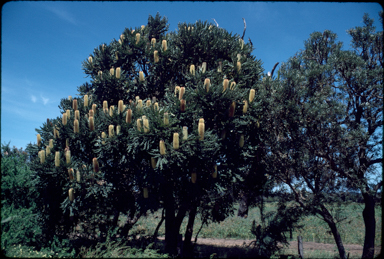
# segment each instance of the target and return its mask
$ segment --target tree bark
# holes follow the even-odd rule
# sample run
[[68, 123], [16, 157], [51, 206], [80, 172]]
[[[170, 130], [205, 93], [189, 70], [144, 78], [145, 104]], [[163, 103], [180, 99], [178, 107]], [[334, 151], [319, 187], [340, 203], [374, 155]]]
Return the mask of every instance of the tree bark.
[[189, 213], [189, 214], [187, 226], [184, 239], [184, 252], [187, 256], [191, 255], [192, 251], [192, 245], [191, 238], [192, 240], [194, 222], [197, 211], [197, 206], [195, 205], [194, 204]]
[[376, 225], [375, 216], [375, 204], [374, 197], [370, 195], [366, 192], [365, 192], [361, 195], [363, 195], [365, 206], [363, 212], [363, 216], [365, 227], [365, 237], [363, 251], [362, 258], [373, 258], [374, 256], [374, 252], [375, 230]]
[[336, 243], [339, 253], [341, 259], [347, 259], [345, 251], [340, 234], [337, 229], [336, 223], [334, 221], [332, 216], [329, 212], [324, 205], [321, 205], [321, 214], [326, 222], [330, 228]]
[[176, 230], [174, 198], [173, 195], [173, 189], [171, 184], [168, 184], [164, 189], [164, 198], [165, 220], [165, 252], [169, 254], [170, 256], [174, 256], [177, 255], [177, 241], [178, 233]]

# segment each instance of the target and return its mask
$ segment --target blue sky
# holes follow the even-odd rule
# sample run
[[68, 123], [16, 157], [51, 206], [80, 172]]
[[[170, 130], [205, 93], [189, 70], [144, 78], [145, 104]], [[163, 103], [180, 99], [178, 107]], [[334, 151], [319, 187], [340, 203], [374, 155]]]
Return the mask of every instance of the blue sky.
[[214, 22], [213, 17], [220, 26], [231, 32], [242, 35], [243, 29], [242, 17], [246, 19], [247, 27], [245, 39], [251, 38], [255, 49], [253, 53], [257, 58], [262, 60], [265, 72], [270, 71], [276, 62], [283, 62], [303, 48], [303, 44], [312, 32], [330, 30], [338, 34], [338, 40], [344, 42], [344, 48], [349, 49], [350, 38], [346, 33], [347, 29], [362, 25], [363, 14], [367, 13], [374, 19], [377, 30], [382, 30], [378, 14], [382, 8], [378, 3], [286, 2], [109, 2], [66, 2], [19, 1], [9, 2], [2, 6], [1, 17], [1, 143], [11, 142], [11, 146], [21, 147], [25, 148], [28, 143], [36, 143], [36, 134], [35, 129], [41, 127], [47, 118], [55, 118], [60, 115], [58, 106], [61, 98], [66, 98], [70, 95], [77, 96], [77, 87], [89, 80], [82, 71], [82, 62], [92, 53], [94, 48], [103, 43], [110, 43], [114, 38], [118, 38], [125, 28], [136, 27], [146, 24], [149, 15], [155, 16], [157, 12], [167, 17], [172, 32], [180, 21], [193, 23], [197, 20]]

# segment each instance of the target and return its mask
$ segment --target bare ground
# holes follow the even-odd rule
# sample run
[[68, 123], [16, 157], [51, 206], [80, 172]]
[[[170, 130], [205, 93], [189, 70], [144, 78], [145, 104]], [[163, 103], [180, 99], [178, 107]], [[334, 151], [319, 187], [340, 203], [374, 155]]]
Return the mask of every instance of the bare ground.
[[[224, 239], [204, 238], [197, 238], [197, 246], [212, 246], [218, 248], [245, 248], [249, 246], [253, 240]], [[338, 254], [337, 248], [335, 244], [330, 244], [311, 242], [303, 242], [303, 247], [304, 253], [317, 250], [331, 252]], [[351, 257], [361, 257], [363, 249], [363, 246], [354, 244], [345, 244], [344, 247], [347, 253]], [[289, 247], [284, 250], [284, 254], [298, 255], [298, 241], [291, 241]], [[377, 246], [375, 249], [375, 256], [379, 255], [381, 251], [381, 246]], [[164, 240], [164, 237], [157, 237], [161, 240]]]

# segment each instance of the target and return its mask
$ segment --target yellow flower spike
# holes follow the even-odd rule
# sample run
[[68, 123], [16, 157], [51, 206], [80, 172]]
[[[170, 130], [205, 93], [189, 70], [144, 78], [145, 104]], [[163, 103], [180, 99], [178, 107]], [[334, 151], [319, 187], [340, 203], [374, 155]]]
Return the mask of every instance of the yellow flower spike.
[[137, 106], [138, 110], [142, 110], [143, 106], [142, 101], [140, 98], [137, 103]]
[[144, 30], [145, 26], [146, 25], [142, 25], [141, 27], [141, 31]]
[[71, 200], [71, 203], [74, 199], [74, 189], [72, 188], [70, 188], [68, 192], [70, 202]]
[[66, 162], [68, 165], [71, 161], [71, 153], [69, 150], [65, 152]]
[[49, 142], [49, 146], [52, 150], [54, 146], [53, 145], [53, 139], [50, 139]]
[[108, 102], [107, 101], [103, 101], [103, 109], [105, 113], [108, 109]]
[[119, 100], [118, 103], [118, 114], [123, 113], [124, 109], [124, 105], [123, 100]]
[[78, 104], [77, 99], [73, 99], [72, 104], [73, 111], [74, 109], [75, 111], [78, 110]]
[[42, 165], [45, 161], [46, 154], [45, 150], [41, 150], [42, 151], [39, 151], [40, 162]]
[[115, 73], [115, 71], [113, 67], [111, 68], [110, 69], [110, 74], [112, 77]]
[[74, 172], [73, 168], [69, 168], [68, 171], [69, 178], [71, 181], [74, 180]]
[[103, 44], [102, 46], [102, 50], [104, 53], [105, 48], [105, 44]]
[[76, 170], [76, 179], [79, 184], [81, 181], [81, 174], [79, 170]]
[[74, 121], [74, 133], [79, 133], [79, 122], [76, 118]]
[[55, 154], [55, 167], [59, 167], [60, 165], [60, 151], [56, 151]]
[[120, 79], [121, 75], [121, 69], [122, 68], [118, 67], [116, 69], [116, 78], [119, 79]]
[[239, 52], [237, 55], [237, 61], [240, 61], [241, 59], [241, 54]]
[[150, 131], [149, 124], [149, 120], [147, 118], [143, 118], [143, 123], [144, 133], [148, 133]]
[[224, 79], [223, 82], [223, 92], [226, 91], [229, 85], [229, 80], [228, 79]]
[[93, 162], [92, 160], [93, 164], [93, 172], [97, 173], [99, 170], [99, 164], [97, 158], [93, 158]]
[[204, 82], [204, 85], [207, 92], [209, 92], [210, 85], [211, 83], [210, 84], [210, 79], [208, 78], [206, 78]]
[[181, 112], [185, 112], [186, 108], [186, 100], [182, 99], [181, 101], [180, 99], [180, 110]]
[[80, 120], [80, 112], [81, 111], [77, 110], [75, 112], [75, 117], [74, 118], [78, 120]]
[[141, 97], [137, 96], [136, 95], [135, 100], [137, 104], [138, 100], [140, 100], [140, 98]]
[[94, 117], [94, 112], [91, 108], [91, 110], [89, 110], [88, 117]]
[[151, 165], [154, 170], [156, 167], [156, 162], [157, 164], [156, 158], [151, 157]]
[[244, 134], [241, 134], [240, 137], [239, 142], [239, 146], [242, 148], [244, 145]]
[[72, 96], [70, 96], [72, 95], [68, 96], [68, 100], [71, 101], [72, 101]]
[[41, 135], [39, 134], [37, 134], [37, 145], [40, 146], [41, 144]]
[[215, 165], [214, 168], [214, 170], [212, 174], [212, 178], [217, 178], [217, 165]]
[[84, 107], [88, 107], [89, 101], [88, 95], [84, 95]]
[[132, 110], [130, 109], [127, 110], [126, 119], [126, 123], [131, 123], [132, 121]]
[[182, 140], [187, 140], [188, 136], [188, 127], [187, 126], [183, 126], [183, 136]]
[[233, 81], [232, 83], [231, 81], [230, 90], [234, 90], [236, 86], [236, 82]]
[[175, 89], [175, 97], [176, 95], [176, 94], [180, 92], [180, 86], [176, 86]]
[[173, 136], [173, 147], [175, 150], [179, 149], [179, 135], [178, 133], [174, 133]]
[[148, 198], [148, 188], [144, 187], [143, 190], [143, 196], [144, 198]]
[[89, 117], [89, 129], [90, 131], [94, 131], [94, 117]]
[[244, 45], [244, 40], [240, 38], [239, 42], [240, 40], [241, 49], [243, 49]]
[[102, 78], [102, 73], [103, 75], [102, 71], [98, 71], [98, 75], [101, 80]]
[[119, 135], [121, 130], [121, 126], [119, 125], [117, 125], [116, 128], [116, 135]]
[[200, 120], [199, 118], [198, 129], [198, 133], [200, 137], [199, 140], [203, 140], [204, 139], [205, 127], [205, 123], [203, 118], [201, 118]]
[[229, 117], [233, 117], [235, 112], [236, 103], [233, 101], [229, 109]]
[[167, 49], [167, 42], [168, 41], [164, 40], [162, 42], [162, 47], [163, 51], [166, 51]]
[[163, 121], [166, 126], [169, 125], [169, 115], [166, 111], [166, 113], [164, 113]]
[[195, 74], [195, 65], [192, 64], [190, 67], [190, 74], [194, 76]]
[[50, 146], [46, 146], [46, 156], [47, 156], [51, 153], [51, 149]]
[[137, 119], [137, 130], [140, 131], [141, 131], [142, 125], [141, 126], [142, 122], [142, 118], [138, 118], [140, 119]]
[[202, 73], [205, 73], [206, 71], [207, 64], [208, 63], [204, 62], [202, 64]]
[[198, 173], [195, 172], [191, 173], [191, 181], [194, 185], [196, 183], [197, 179], [197, 174]]
[[109, 125], [109, 132], [108, 130], [109, 134], [109, 137], [113, 137], [114, 135], [114, 125]]
[[240, 72], [241, 68], [241, 63], [239, 60], [237, 63], [237, 71]]
[[89, 56], [88, 61], [92, 66], [93, 60], [92, 56]]
[[166, 153], [166, 150], [164, 140], [160, 140], [159, 145], [160, 154], [163, 155], [167, 154]]
[[182, 99], [185, 92], [185, 87], [180, 87], [179, 96], [179, 100], [181, 100]]
[[140, 71], [139, 74], [139, 81], [142, 82], [144, 81], [144, 76], [143, 71]]
[[115, 109], [114, 105], [111, 105], [109, 110], [109, 114], [111, 118], [112, 117], [114, 113], [114, 107]]
[[137, 45], [140, 41], [140, 33], [136, 33], [136, 43]]
[[255, 89], [251, 89], [250, 91], [249, 98], [249, 103], [250, 103], [254, 100], [255, 96]]
[[246, 114], [247, 112], [248, 107], [248, 103], [245, 99], [243, 102], [244, 103], [243, 108], [243, 114]]
[[[101, 135], [102, 139], [105, 139], [107, 136], [105, 132], [102, 132]], [[105, 144], [105, 141], [102, 141], [102, 144]]]
[[67, 110], [66, 111], [68, 121], [70, 118], [71, 112], [69, 109]]
[[159, 61], [159, 57], [158, 52], [156, 49], [154, 52], [154, 63], [158, 63]]
[[151, 105], [151, 100], [147, 100], [146, 103], [146, 107], [150, 107]]
[[154, 105], [154, 109], [157, 111], [159, 111], [159, 107], [158, 102], [155, 102]]
[[63, 116], [62, 121], [63, 125], [67, 125], [67, 113], [63, 113]]
[[97, 105], [95, 104], [92, 105], [92, 109], [94, 113], [95, 115], [96, 113]]
[[156, 38], [152, 38], [151, 41], [152, 47], [155, 47], [156, 43]]

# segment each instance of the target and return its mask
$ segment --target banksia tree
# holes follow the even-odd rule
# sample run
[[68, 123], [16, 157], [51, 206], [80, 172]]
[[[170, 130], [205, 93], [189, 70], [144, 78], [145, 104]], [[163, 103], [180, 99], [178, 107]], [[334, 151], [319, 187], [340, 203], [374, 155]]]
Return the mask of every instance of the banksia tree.
[[[55, 176], [42, 178], [40, 185], [55, 182], [56, 190], [74, 190], [77, 197], [68, 199], [68, 193], [62, 192], [57, 200], [58, 206], [48, 214], [53, 223], [61, 208], [64, 221], [55, 221], [55, 228], [64, 222], [69, 225], [84, 221], [94, 225], [116, 225], [118, 213], [124, 213], [131, 223], [148, 210], [156, 210], [163, 206], [165, 210], [166, 251], [176, 254], [177, 237], [183, 218], [187, 215], [193, 220], [197, 209], [207, 217], [207, 222], [224, 220], [232, 211], [237, 189], [229, 187], [240, 180], [248, 170], [247, 164], [250, 158], [246, 156], [250, 133], [253, 129], [253, 116], [262, 114], [257, 102], [249, 100], [247, 108], [239, 109], [247, 99], [251, 88], [257, 89], [260, 82], [261, 62], [251, 55], [252, 45], [239, 41], [239, 37], [204, 21], [193, 24], [180, 24], [176, 32], [165, 34], [168, 29], [166, 18], [149, 17], [147, 26], [125, 29], [118, 39], [97, 47], [91, 55], [92, 61], [85, 59], [82, 67], [91, 80], [78, 88], [80, 97], [76, 99], [76, 108], [72, 100], [62, 99], [59, 107], [67, 116], [65, 124], [62, 117], [51, 121], [59, 127], [51, 152], [64, 152], [67, 145], [71, 152], [70, 165], [82, 181], [68, 181], [66, 163], [60, 163], [60, 155], [56, 167], [49, 155], [43, 165], [39, 160], [34, 169], [42, 176], [54, 170]], [[40, 130], [42, 145], [34, 147], [37, 154], [52, 136], [53, 126], [48, 122]], [[121, 234], [126, 235], [129, 227], [120, 227]], [[244, 137], [246, 145], [239, 146], [240, 135]], [[241, 69], [237, 63], [239, 52], [241, 56]], [[72, 115], [77, 110], [79, 115], [76, 119]], [[75, 215], [73, 222], [69, 220], [71, 214]], [[186, 242], [192, 238], [188, 233]]]

